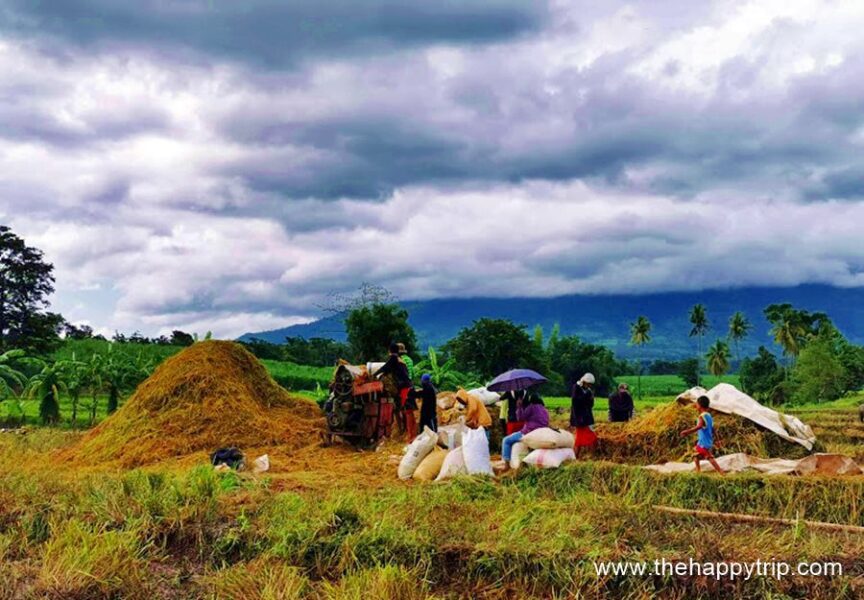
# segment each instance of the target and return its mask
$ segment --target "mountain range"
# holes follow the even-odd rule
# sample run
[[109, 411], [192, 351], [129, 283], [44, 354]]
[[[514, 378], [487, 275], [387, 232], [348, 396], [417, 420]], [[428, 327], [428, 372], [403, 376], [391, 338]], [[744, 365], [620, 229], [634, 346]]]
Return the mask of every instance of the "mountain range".
[[[711, 327], [704, 341], [705, 348], [717, 338], [726, 336], [730, 316], [736, 311], [743, 311], [753, 325], [751, 333], [741, 345], [741, 356], [755, 354], [759, 345], [774, 346], [762, 310], [771, 303], [789, 302], [797, 308], [826, 312], [848, 339], [857, 344], [864, 344], [864, 288], [840, 288], [822, 285], [803, 285], [783, 288], [755, 287], [687, 292], [670, 292], [635, 295], [575, 295], [547, 298], [466, 298], [400, 302], [409, 313], [409, 321], [416, 330], [421, 347], [441, 345], [480, 317], [509, 319], [530, 329], [539, 324], [547, 336], [555, 324], [559, 324], [562, 335], [576, 335], [585, 341], [605, 345], [624, 358], [659, 359], [677, 359], [693, 355], [696, 350], [696, 340], [690, 337], [689, 310], [695, 303], [703, 303], [707, 308]], [[280, 344], [287, 337], [346, 339], [342, 315], [336, 315], [305, 324], [268, 331], [243, 334], [241, 340], [256, 338]], [[629, 324], [643, 314], [652, 322], [652, 340], [646, 347], [638, 349], [629, 345]]]

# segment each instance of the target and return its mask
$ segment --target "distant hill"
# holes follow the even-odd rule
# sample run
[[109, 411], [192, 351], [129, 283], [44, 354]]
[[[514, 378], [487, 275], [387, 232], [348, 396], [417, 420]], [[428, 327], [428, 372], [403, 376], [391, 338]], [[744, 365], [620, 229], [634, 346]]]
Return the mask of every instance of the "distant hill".
[[[640, 353], [647, 359], [663, 358], [672, 359], [693, 355], [696, 342], [689, 337], [688, 310], [699, 301], [707, 306], [711, 327], [706, 339], [706, 345], [718, 337], [725, 337], [729, 318], [737, 310], [743, 311], [755, 326], [752, 333], [742, 346], [742, 354], [754, 354], [761, 343], [770, 347], [769, 325], [762, 314], [764, 307], [772, 303], [789, 302], [799, 308], [826, 312], [849, 339], [858, 344], [864, 343], [864, 288], [840, 288], [818, 285], [806, 285], [790, 288], [747, 288], [639, 295], [575, 295], [550, 298], [492, 298], [448, 299], [403, 302], [422, 345], [439, 345], [450, 339], [462, 328], [482, 317], [505, 318], [532, 328], [539, 323], [547, 335], [555, 323], [559, 323], [563, 335], [574, 334], [587, 341], [606, 345], [622, 357], [635, 358], [637, 353], [628, 345], [630, 324], [638, 315], [646, 315], [653, 323], [652, 342]], [[320, 337], [345, 340], [342, 317], [329, 317], [307, 324], [269, 331], [245, 334], [241, 339], [258, 338], [280, 344], [288, 336], [309, 338]]]

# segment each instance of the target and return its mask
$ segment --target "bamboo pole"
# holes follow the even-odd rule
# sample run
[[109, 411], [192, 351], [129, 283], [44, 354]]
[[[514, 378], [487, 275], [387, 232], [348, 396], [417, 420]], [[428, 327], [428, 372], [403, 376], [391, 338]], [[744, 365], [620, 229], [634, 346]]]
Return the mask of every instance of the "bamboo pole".
[[658, 505], [653, 505], [653, 509], [666, 513], [713, 518], [729, 521], [746, 522], [782, 525], [793, 525], [803, 524], [809, 527], [820, 529], [864, 534], [864, 527], [860, 526], [796, 519], [789, 519], [737, 513], [730, 513], [691, 509], [687, 509]]

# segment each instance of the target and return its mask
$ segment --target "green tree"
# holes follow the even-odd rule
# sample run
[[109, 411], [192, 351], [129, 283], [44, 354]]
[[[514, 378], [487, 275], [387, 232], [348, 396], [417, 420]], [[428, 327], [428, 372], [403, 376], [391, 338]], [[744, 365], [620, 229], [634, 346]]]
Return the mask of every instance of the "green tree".
[[181, 330], [173, 330], [170, 338], [169, 343], [172, 345], [182, 346], [187, 347], [192, 345], [196, 341], [192, 335]]
[[536, 347], [523, 326], [517, 325], [508, 320], [483, 318], [476, 321], [469, 327], [463, 328], [456, 337], [447, 342], [446, 347], [449, 353], [460, 367], [477, 375], [486, 380], [490, 379], [505, 371], [515, 368], [528, 368], [541, 369], [545, 358], [538, 355]]
[[415, 331], [408, 321], [408, 311], [396, 304], [373, 304], [359, 307], [352, 310], [347, 314], [345, 321], [348, 341], [356, 360], [363, 362], [380, 360], [386, 355], [388, 346], [396, 341], [404, 343], [409, 354], [414, 354], [417, 345]]
[[730, 350], [728, 345], [725, 341], [718, 339], [709, 349], [706, 355], [707, 366], [710, 373], [713, 375], [721, 378], [729, 369]]
[[730, 317], [729, 324], [729, 338], [735, 344], [736, 354], [736, 359], [740, 368], [741, 361], [740, 346], [740, 342], [747, 337], [752, 328], [752, 325], [745, 315], [741, 311], [737, 311]]
[[770, 332], [776, 342], [783, 350], [784, 355], [787, 359], [787, 367], [791, 366], [807, 343], [822, 332], [828, 333], [835, 328], [825, 313], [817, 312], [812, 313], [804, 310], [798, 310], [788, 303], [770, 305], [764, 309], [765, 317], [772, 326]]
[[739, 369], [740, 382], [745, 392], [762, 402], [766, 402], [773, 399], [775, 390], [782, 382], [784, 378], [784, 373], [775, 356], [764, 347], [760, 345], [756, 358], [745, 358], [742, 362]]
[[688, 358], [679, 362], [677, 374], [685, 383], [689, 387], [697, 386], [699, 382], [699, 361], [695, 358]]
[[792, 378], [793, 387], [792, 398], [795, 403], [818, 402], [827, 402], [839, 398], [843, 393], [843, 381], [845, 377], [845, 370], [839, 357], [833, 340], [820, 336], [812, 340], [801, 350], [797, 361], [793, 369]]
[[59, 421], [59, 401], [61, 392], [68, 392], [65, 375], [61, 365], [57, 363], [49, 363], [44, 366], [41, 371], [30, 378], [27, 388], [28, 398], [38, 398], [40, 402], [39, 407], [39, 412], [42, 423], [46, 425], [55, 424]]
[[[652, 326], [647, 317], [643, 316], [639, 316], [635, 322], [630, 324], [630, 344], [639, 348], [650, 342], [651, 339], [650, 334]], [[643, 369], [643, 362], [640, 356], [638, 374], [638, 394], [640, 401], [642, 398], [641, 376]]]
[[561, 338], [549, 351], [549, 355], [551, 375], [550, 380], [560, 380], [560, 389], [554, 391], [558, 393], [569, 394], [573, 384], [586, 372], [594, 374], [596, 380], [595, 389], [598, 396], [604, 396], [609, 394], [615, 386], [615, 378], [626, 370], [624, 363], [616, 358], [613, 352], [604, 346], [584, 343], [576, 336], [567, 336]]
[[58, 331], [64, 321], [61, 316], [43, 311], [48, 307], [48, 297], [54, 290], [53, 265], [44, 261], [43, 254], [40, 250], [30, 247], [8, 227], [0, 225], [0, 351], [17, 348], [33, 353], [46, 353], [59, 341]]
[[699, 374], [701, 370], [702, 344], [703, 338], [709, 329], [710, 325], [707, 314], [707, 308], [700, 303], [693, 306], [689, 314], [689, 320], [692, 326], [689, 335], [691, 337], [697, 337], [698, 341], [697, 366], [697, 380], [696, 385], [699, 385]]

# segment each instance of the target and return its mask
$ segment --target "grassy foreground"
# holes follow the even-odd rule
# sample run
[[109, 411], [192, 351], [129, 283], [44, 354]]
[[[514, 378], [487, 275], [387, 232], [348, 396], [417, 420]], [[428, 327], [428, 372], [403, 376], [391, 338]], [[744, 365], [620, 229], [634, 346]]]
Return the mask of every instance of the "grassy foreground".
[[[39, 429], [25, 436], [0, 435], [0, 582], [0, 598], [400, 598], [731, 598], [861, 598], [864, 590], [864, 535], [826, 532], [808, 528], [734, 524], [661, 514], [651, 508], [658, 504], [864, 525], [864, 478], [662, 476], [633, 466], [587, 461], [552, 471], [521, 471], [518, 477], [497, 481], [467, 478], [444, 484], [399, 483], [387, 458], [401, 449], [394, 441], [381, 452], [358, 453], [338, 447], [292, 464], [276, 462], [272, 472], [260, 477], [233, 473], [218, 474], [196, 459], [126, 472], [55, 466], [50, 452], [74, 442], [79, 433]], [[830, 560], [843, 566], [841, 577], [765, 577], [734, 581], [700, 577], [597, 575], [595, 561], [624, 560], [730, 561], [783, 560], [793, 562]]]

